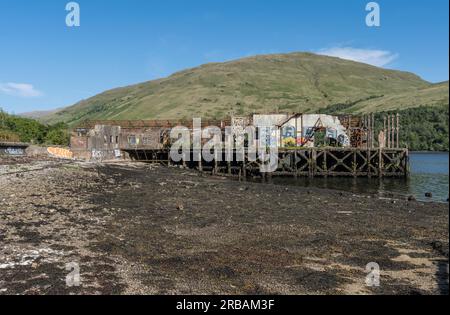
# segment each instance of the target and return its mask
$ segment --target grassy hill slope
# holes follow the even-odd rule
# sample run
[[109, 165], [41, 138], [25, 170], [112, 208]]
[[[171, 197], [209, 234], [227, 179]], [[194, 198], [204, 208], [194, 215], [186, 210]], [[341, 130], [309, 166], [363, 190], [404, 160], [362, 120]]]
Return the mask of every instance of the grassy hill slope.
[[415, 108], [421, 106], [432, 106], [449, 105], [449, 82], [447, 81], [437, 84], [433, 84], [428, 87], [418, 89], [414, 91], [410, 91], [396, 94], [388, 95], [378, 98], [374, 98], [358, 103], [349, 109], [352, 113], [365, 112], [377, 112], [395, 109], [403, 109]]
[[433, 85], [410, 73], [383, 69], [360, 63], [308, 53], [287, 54], [257, 56], [229, 62], [208, 64], [176, 73], [166, 78], [108, 91], [46, 116], [40, 118], [43, 122], [51, 123], [64, 122], [72, 125], [86, 119], [189, 119], [195, 116], [205, 118], [224, 118], [232, 112], [238, 115], [269, 112], [314, 112], [338, 104], [351, 104], [351, 112], [381, 111], [425, 105], [448, 104], [448, 82], [437, 85]]

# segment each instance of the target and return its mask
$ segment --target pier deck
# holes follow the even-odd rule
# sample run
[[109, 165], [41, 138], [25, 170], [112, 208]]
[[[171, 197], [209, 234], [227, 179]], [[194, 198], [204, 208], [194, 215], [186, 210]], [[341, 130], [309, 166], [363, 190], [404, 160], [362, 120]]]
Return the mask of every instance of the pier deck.
[[190, 157], [177, 163], [170, 159], [169, 150], [128, 149], [124, 150], [134, 160], [152, 163], [160, 163], [168, 165], [178, 165], [205, 172], [227, 176], [251, 177], [272, 176], [317, 177], [339, 176], [356, 177], [407, 177], [409, 173], [409, 154], [408, 149], [399, 149], [385, 148], [381, 149], [345, 148], [320, 148], [278, 149], [278, 164], [276, 172], [266, 173], [260, 173], [261, 161], [249, 161], [246, 153], [244, 161], [238, 162], [233, 157], [233, 162], [226, 162], [222, 151], [222, 157], [210, 162], [204, 160], [194, 161], [194, 155], [199, 156], [199, 152], [191, 150]]

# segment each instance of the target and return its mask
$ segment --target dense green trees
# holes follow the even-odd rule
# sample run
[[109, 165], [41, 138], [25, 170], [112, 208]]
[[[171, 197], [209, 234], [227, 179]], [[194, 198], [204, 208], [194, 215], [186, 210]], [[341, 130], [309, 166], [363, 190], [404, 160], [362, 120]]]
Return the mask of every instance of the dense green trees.
[[[449, 151], [449, 109], [448, 105], [441, 105], [439, 106], [425, 106], [396, 111], [383, 112], [376, 114], [376, 128], [377, 132], [383, 128], [383, 116], [388, 116], [386, 115], [400, 113], [400, 123], [401, 127], [400, 132], [401, 146], [409, 148], [414, 151]], [[345, 104], [338, 104], [330, 106], [320, 110], [319, 112], [325, 114], [349, 114], [354, 103], [349, 103]]]
[[0, 109], [0, 134], [5, 138], [9, 138], [13, 140], [36, 144], [65, 145], [69, 145], [69, 137], [68, 128], [65, 124], [45, 125], [33, 119], [25, 118], [8, 114], [4, 112]]
[[[420, 107], [399, 111], [401, 128], [400, 135], [401, 141], [403, 146], [408, 146], [411, 150], [418, 151], [449, 151], [449, 106], [435, 106], [433, 107]], [[393, 114], [397, 112], [389, 112]]]

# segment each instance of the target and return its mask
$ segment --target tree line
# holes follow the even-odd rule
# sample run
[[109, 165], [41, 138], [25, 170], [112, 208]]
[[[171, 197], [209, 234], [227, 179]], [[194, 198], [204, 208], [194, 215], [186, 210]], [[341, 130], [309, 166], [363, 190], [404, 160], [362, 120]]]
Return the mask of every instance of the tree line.
[[[449, 151], [449, 105], [437, 105], [435, 106], [424, 106], [400, 110], [380, 112], [375, 114], [375, 128], [376, 132], [383, 129], [383, 117], [389, 114], [400, 113], [400, 143], [401, 147], [406, 147], [413, 151]], [[341, 115], [352, 114], [351, 109], [356, 103], [345, 103], [341, 104], [335, 104], [319, 110], [320, 114]]]
[[[403, 147], [407, 147], [413, 151], [449, 151], [449, 108], [447, 104], [443, 106], [434, 106], [420, 107], [403, 110], [398, 112], [400, 115], [400, 139]], [[383, 115], [398, 113], [395, 111], [391, 111], [389, 112], [381, 113], [380, 119], [378, 119], [378, 127], [382, 129], [382, 119]]]
[[61, 145], [65, 146], [69, 145], [70, 135], [68, 131], [68, 127], [66, 124], [62, 123], [51, 125], [42, 124], [36, 120], [9, 114], [0, 109], [0, 139], [14, 141], [24, 142], [34, 144], [57, 145]]

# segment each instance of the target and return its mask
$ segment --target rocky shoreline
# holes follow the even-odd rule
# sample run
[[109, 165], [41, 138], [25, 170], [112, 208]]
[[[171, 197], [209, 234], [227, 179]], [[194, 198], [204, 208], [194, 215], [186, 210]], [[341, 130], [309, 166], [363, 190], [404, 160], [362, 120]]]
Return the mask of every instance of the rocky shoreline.
[[[101, 164], [67, 161], [30, 159], [0, 160], [0, 294], [448, 294], [448, 204], [400, 200], [328, 190], [233, 181], [227, 179], [202, 175], [193, 171], [142, 164]], [[366, 287], [366, 264], [376, 262], [381, 268], [379, 287]], [[66, 279], [71, 270], [66, 268], [69, 263], [76, 263], [80, 270], [80, 286], [67, 286]]]

